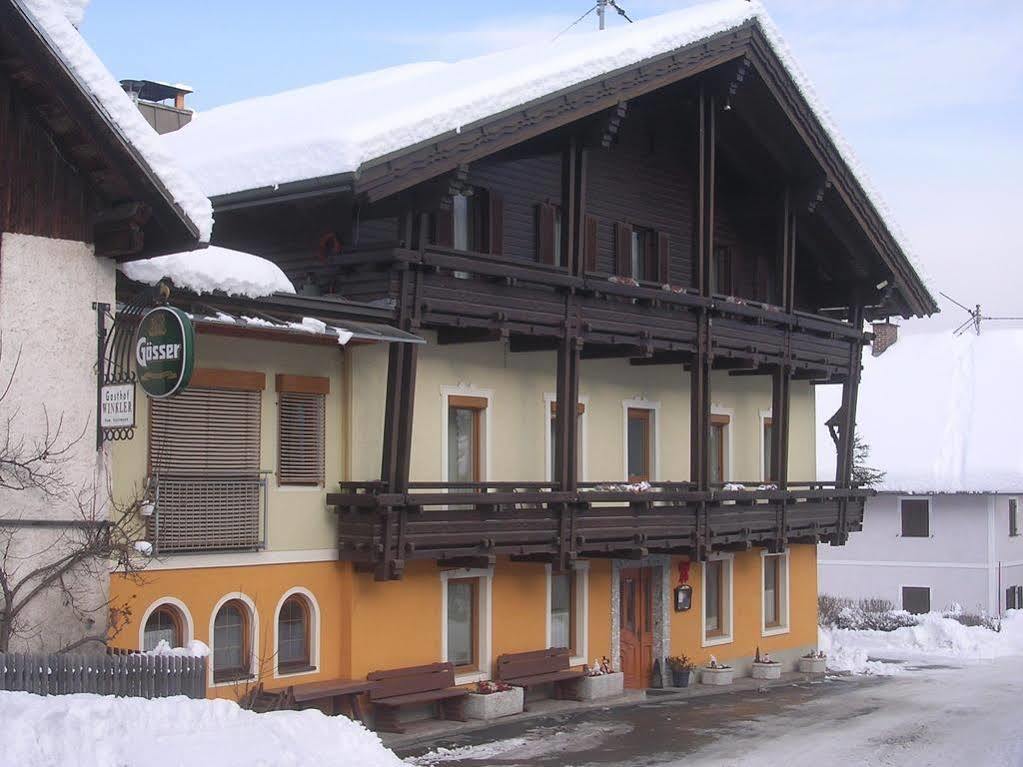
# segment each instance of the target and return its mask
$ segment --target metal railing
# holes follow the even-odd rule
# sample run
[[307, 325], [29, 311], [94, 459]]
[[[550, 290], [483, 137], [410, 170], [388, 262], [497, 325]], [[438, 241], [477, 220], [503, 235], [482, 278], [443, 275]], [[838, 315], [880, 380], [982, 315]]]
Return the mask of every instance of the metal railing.
[[157, 554], [166, 553], [237, 550], [256, 550], [265, 548], [268, 522], [267, 471], [253, 473], [179, 474], [157, 474], [153, 478], [155, 501], [152, 514], [147, 518], [147, 533]]

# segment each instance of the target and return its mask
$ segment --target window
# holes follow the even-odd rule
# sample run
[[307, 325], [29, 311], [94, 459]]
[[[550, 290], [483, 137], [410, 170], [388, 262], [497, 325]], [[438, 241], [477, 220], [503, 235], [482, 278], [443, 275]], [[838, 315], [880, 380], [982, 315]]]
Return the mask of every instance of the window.
[[452, 195], [449, 208], [436, 211], [430, 215], [430, 242], [435, 245], [462, 250], [496, 254], [502, 254], [503, 230], [503, 205], [501, 195], [483, 188], [474, 187], [465, 189]]
[[728, 454], [727, 438], [730, 421], [730, 416], [713, 414], [710, 421], [709, 460], [709, 480], [711, 484], [723, 484], [728, 474], [727, 458]]
[[901, 508], [902, 537], [929, 537], [929, 499], [901, 499]]
[[703, 563], [703, 594], [704, 646], [731, 642], [731, 559], [714, 559]]
[[562, 210], [560, 206], [552, 203], [544, 203], [536, 206], [536, 238], [537, 260], [542, 263], [558, 266], [566, 266], [563, 254], [563, 225]]
[[482, 481], [484, 474], [484, 415], [487, 405], [487, 398], [470, 396], [450, 395], [448, 399], [448, 438], [447, 443], [448, 481], [452, 483], [468, 483]]
[[329, 392], [329, 378], [279, 375], [275, 378], [278, 395], [278, 430], [279, 452], [278, 485], [324, 486], [325, 445], [325, 408], [326, 396]]
[[[556, 429], [557, 404], [554, 400], [550, 402], [548, 435], [549, 441], [549, 470], [548, 481], [554, 481], [558, 474], [556, 464], [556, 446], [557, 442]], [[577, 408], [576, 431], [577, 457], [577, 478], [581, 480], [583, 473], [583, 418], [586, 409], [584, 403], [578, 403]]]
[[477, 670], [479, 666], [479, 578], [453, 578], [447, 581], [447, 660], [460, 670]]
[[711, 263], [711, 293], [725, 295], [733, 295], [732, 264], [732, 253], [729, 247], [717, 247], [714, 252], [714, 256]]
[[150, 613], [145, 625], [144, 632], [143, 650], [147, 651], [155, 648], [162, 641], [166, 641], [170, 647], [181, 647], [185, 644], [184, 631], [184, 621], [179, 611], [173, 606], [165, 604], [158, 607]]
[[789, 589], [788, 584], [789, 573], [788, 562], [788, 553], [770, 554], [762, 552], [763, 576], [763, 596], [762, 635], [770, 635], [787, 632], [789, 623], [788, 594]]
[[652, 439], [653, 435], [652, 410], [645, 408], [627, 408], [627, 464], [628, 482], [633, 483], [650, 481], [652, 474], [652, 462], [653, 452]]
[[213, 669], [215, 682], [229, 681], [249, 677], [251, 673], [251, 639], [250, 614], [247, 606], [239, 600], [234, 599], [225, 603], [216, 614], [213, 635]]
[[765, 482], [774, 479], [772, 472], [773, 442], [773, 419], [770, 417], [764, 417], [762, 422], [763, 458], [762, 477]]
[[930, 587], [920, 587], [904, 586], [902, 589], [902, 608], [908, 612], [916, 614], [922, 614], [930, 612]]
[[576, 576], [574, 572], [551, 574], [550, 614], [551, 628], [550, 647], [562, 647], [571, 649], [573, 655], [577, 655], [575, 609], [576, 593]]
[[309, 668], [311, 666], [310, 655], [311, 612], [307, 599], [298, 595], [292, 595], [286, 599], [278, 614], [278, 635], [277, 658], [279, 671], [286, 672]]
[[1023, 586], [1011, 586], [1006, 589], [1006, 596], [1005, 609], [1023, 609]]
[[670, 278], [670, 251], [668, 234], [647, 228], [633, 226], [619, 221], [615, 226], [616, 274], [640, 281], [667, 283]]
[[1012, 538], [1019, 535], [1018, 499], [1010, 499], [1008, 503], [1009, 511], [1009, 534]]

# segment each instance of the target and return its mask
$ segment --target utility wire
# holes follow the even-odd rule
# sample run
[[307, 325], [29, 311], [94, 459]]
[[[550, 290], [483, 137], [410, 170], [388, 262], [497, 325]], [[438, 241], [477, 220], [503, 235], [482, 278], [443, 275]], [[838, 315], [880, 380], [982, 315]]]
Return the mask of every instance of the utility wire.
[[582, 21], [598, 7], [595, 3], [591, 8], [555, 36], [551, 41], [552, 42], [556, 41], [560, 37]]
[[617, 4], [615, 0], [608, 0], [608, 4], [616, 10], [618, 14], [627, 20], [630, 24], [635, 22], [627, 15], [626, 11]]

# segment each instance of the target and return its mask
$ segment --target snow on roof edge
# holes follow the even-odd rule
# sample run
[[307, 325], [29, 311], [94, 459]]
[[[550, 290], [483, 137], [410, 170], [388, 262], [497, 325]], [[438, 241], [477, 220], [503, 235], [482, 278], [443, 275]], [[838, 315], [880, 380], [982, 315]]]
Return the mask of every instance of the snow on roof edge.
[[251, 254], [216, 246], [123, 263], [118, 267], [130, 280], [155, 285], [165, 278], [172, 280], [175, 286], [200, 294], [221, 291], [227, 294], [258, 298], [278, 292], [294, 294], [295, 289], [282, 270], [273, 262]]
[[114, 77], [87, 43], [68, 16], [68, 8], [56, 0], [14, 0], [23, 10], [26, 17], [84, 91], [92, 98], [97, 110], [104, 114], [133, 152], [139, 164], [147, 168], [164, 187], [173, 205], [197, 232], [199, 243], [210, 242], [213, 226], [212, 205], [194, 180], [179, 165]]

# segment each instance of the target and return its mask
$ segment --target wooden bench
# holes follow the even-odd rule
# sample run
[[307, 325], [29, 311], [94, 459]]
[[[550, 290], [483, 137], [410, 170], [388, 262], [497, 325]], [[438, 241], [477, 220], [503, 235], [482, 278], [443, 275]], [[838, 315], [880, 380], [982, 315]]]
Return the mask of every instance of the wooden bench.
[[375, 685], [370, 691], [370, 699], [374, 706], [375, 729], [390, 732], [404, 733], [398, 722], [398, 712], [402, 707], [436, 702], [438, 718], [446, 720], [466, 721], [464, 709], [467, 690], [454, 687], [454, 666], [450, 662], [372, 672], [366, 678]]
[[321, 700], [329, 700], [330, 708], [329, 714], [337, 716], [346, 705], [352, 718], [363, 723], [364, 719], [358, 696], [372, 691], [377, 684], [368, 680], [339, 679], [294, 685], [287, 688], [287, 708], [308, 708], [311, 703]]
[[584, 675], [583, 671], [570, 669], [570, 651], [566, 648], [550, 648], [550, 649], [500, 655], [497, 661], [497, 681], [527, 689], [553, 683], [554, 699], [580, 700], [577, 689], [578, 682]]

